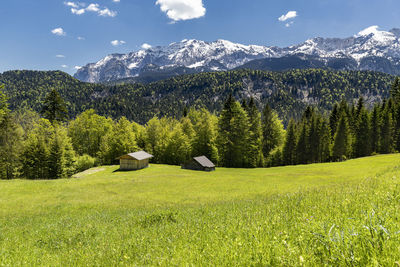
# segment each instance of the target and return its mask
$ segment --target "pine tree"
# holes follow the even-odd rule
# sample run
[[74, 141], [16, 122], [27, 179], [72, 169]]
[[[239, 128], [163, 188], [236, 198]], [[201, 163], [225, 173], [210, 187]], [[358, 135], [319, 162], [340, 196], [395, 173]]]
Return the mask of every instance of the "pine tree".
[[337, 126], [339, 119], [339, 107], [337, 103], [335, 103], [333, 107], [332, 111], [329, 118], [329, 122], [331, 133], [331, 137], [333, 138], [335, 133], [336, 133]]
[[249, 129], [250, 127], [248, 117], [246, 113], [238, 102], [236, 102], [233, 98], [231, 94], [227, 100], [221, 113], [219, 120], [218, 148], [220, 161], [223, 167], [246, 167], [249, 156]]
[[395, 104], [400, 104], [400, 78], [398, 77], [396, 77], [392, 85], [390, 93], [393, 100]]
[[382, 120], [380, 136], [380, 153], [384, 154], [393, 152], [393, 144], [394, 138], [393, 140], [394, 135], [393, 126], [392, 114], [390, 111], [390, 106], [386, 104], [386, 108], [383, 110], [382, 115]]
[[357, 125], [357, 129], [355, 135], [354, 149], [354, 153], [355, 157], [363, 157], [367, 156], [371, 154], [371, 133], [370, 120], [367, 111], [363, 108], [358, 112], [360, 112], [358, 121]]
[[331, 156], [331, 134], [329, 124], [327, 120], [321, 119], [319, 125], [319, 129], [318, 127], [320, 141], [319, 143], [319, 147], [318, 152], [319, 150], [318, 162], [326, 162], [330, 160]]
[[380, 138], [381, 132], [381, 110], [379, 106], [375, 105], [371, 115], [371, 151], [377, 153], [380, 151], [380, 142], [381, 136]]
[[282, 156], [282, 160], [284, 165], [292, 165], [296, 164], [296, 141], [297, 139], [296, 134], [295, 123], [293, 119], [291, 119], [288, 126], [286, 134], [285, 142], [283, 148]]
[[271, 151], [277, 147], [281, 146], [284, 140], [284, 131], [282, 122], [278, 118], [277, 113], [272, 110], [267, 103], [263, 111], [262, 118], [262, 123], [263, 145], [263, 152], [265, 159], [270, 155]]
[[63, 151], [62, 142], [58, 137], [57, 133], [53, 141], [50, 145], [49, 157], [48, 162], [48, 178], [51, 179], [58, 179], [63, 177], [63, 169], [64, 165], [63, 158]]
[[41, 114], [53, 124], [55, 122], [62, 122], [66, 120], [67, 118], [68, 111], [65, 103], [58, 92], [54, 89], [46, 96], [42, 109]]
[[351, 153], [351, 135], [347, 120], [347, 115], [343, 112], [342, 112], [337, 128], [337, 130], [334, 137], [334, 142], [332, 150], [332, 155], [333, 159], [337, 161], [345, 159], [349, 157]]
[[304, 122], [300, 124], [300, 132], [296, 147], [296, 163], [299, 164], [306, 164], [310, 162], [309, 143], [309, 128], [307, 123], [305, 122]]
[[248, 104], [245, 108], [249, 121], [250, 126], [249, 131], [249, 143], [248, 145], [250, 150], [248, 152], [248, 167], [253, 167], [251, 168], [260, 167], [264, 165], [264, 159], [262, 149], [262, 137], [261, 120], [261, 116], [256, 106], [253, 98], [251, 98]]

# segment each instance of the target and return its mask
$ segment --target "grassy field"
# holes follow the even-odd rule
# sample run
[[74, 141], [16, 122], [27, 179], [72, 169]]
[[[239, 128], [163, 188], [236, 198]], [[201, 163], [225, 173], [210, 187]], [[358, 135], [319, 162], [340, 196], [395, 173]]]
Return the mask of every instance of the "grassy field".
[[154, 165], [144, 170], [133, 172], [118, 172], [116, 166], [98, 168], [79, 174], [73, 179], [42, 181], [15, 180], [9, 181], [0, 181], [0, 266], [38, 265], [51, 266], [88, 265], [92, 266], [139, 265], [194, 265], [198, 266], [221, 265], [285, 265], [372, 265], [393, 266], [400, 263], [400, 154], [358, 159], [340, 163], [320, 164], [262, 169], [228, 169], [220, 168], [211, 173], [182, 170], [177, 166]]

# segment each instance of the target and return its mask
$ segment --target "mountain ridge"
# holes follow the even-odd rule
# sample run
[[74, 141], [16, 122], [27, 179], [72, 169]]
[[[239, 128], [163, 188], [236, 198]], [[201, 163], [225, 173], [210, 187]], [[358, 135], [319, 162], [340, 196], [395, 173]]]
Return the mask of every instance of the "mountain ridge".
[[[166, 46], [158, 46], [123, 54], [116, 53], [109, 55], [95, 63], [90, 63], [78, 70], [74, 77], [84, 82], [105, 82], [128, 78], [139, 78], [144, 73], [152, 73], [156, 76], [160, 73], [164, 73], [164, 77], [169, 77], [187, 73], [194, 73], [216, 71], [225, 71], [240, 68], [255, 68], [250, 62], [264, 60], [264, 65], [268, 65], [261, 70], [286, 70], [294, 68], [290, 65], [285, 67], [285, 60], [290, 57], [305, 61], [304, 68], [308, 65], [320, 68], [329, 68], [339, 70], [362, 70], [379, 71], [391, 74], [400, 74], [400, 29], [394, 28], [389, 31], [381, 31], [378, 26], [371, 26], [348, 38], [326, 38], [318, 37], [307, 40], [300, 44], [282, 48], [276, 46], [244, 45], [220, 39], [213, 42], [208, 42], [192, 39], [185, 39], [180, 42], [176, 42]], [[279, 67], [274, 68], [267, 63], [274, 60]], [[311, 58], [319, 64], [314, 65], [307, 61]], [[338, 60], [342, 60], [342, 64], [337, 64]], [[167, 76], [166, 72], [171, 72]], [[148, 79], [152, 81], [158, 79]]]

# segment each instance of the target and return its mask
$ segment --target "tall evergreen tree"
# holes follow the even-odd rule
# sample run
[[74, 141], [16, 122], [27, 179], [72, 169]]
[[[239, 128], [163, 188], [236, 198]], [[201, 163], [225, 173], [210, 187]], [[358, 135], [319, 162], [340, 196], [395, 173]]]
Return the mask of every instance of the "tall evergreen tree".
[[332, 138], [333, 138], [336, 132], [337, 126], [339, 119], [340, 115], [339, 110], [339, 105], [336, 103], [335, 103], [332, 110], [329, 118], [329, 122], [331, 133]]
[[297, 144], [296, 140], [297, 140], [295, 123], [293, 119], [291, 119], [288, 126], [286, 133], [285, 143], [284, 143], [282, 155], [282, 160], [284, 165], [292, 165], [296, 164], [296, 144]]
[[375, 105], [372, 112], [371, 117], [371, 151], [376, 153], [380, 152], [381, 130], [381, 110], [379, 106], [380, 105]]
[[357, 129], [355, 134], [354, 151], [354, 156], [357, 157], [363, 157], [367, 156], [371, 154], [371, 131], [370, 120], [367, 112], [363, 107], [360, 111], [360, 112], [357, 124]]
[[391, 94], [391, 98], [394, 100], [395, 104], [400, 104], [400, 78], [398, 77], [396, 77], [392, 85], [390, 93]]
[[54, 89], [46, 96], [42, 109], [41, 114], [53, 124], [55, 122], [62, 122], [66, 120], [68, 115], [67, 107], [64, 101], [58, 92]]
[[261, 116], [258, 110], [253, 98], [251, 98], [249, 102], [245, 107], [249, 121], [249, 141], [248, 146], [250, 150], [248, 152], [248, 161], [247, 165], [252, 168], [259, 167], [263, 166], [264, 160], [262, 149], [262, 137], [261, 120]]
[[393, 123], [392, 114], [390, 111], [390, 106], [386, 104], [386, 108], [382, 111], [382, 120], [380, 136], [380, 153], [384, 153], [384, 154], [393, 152], [393, 136], [394, 138]]
[[218, 148], [220, 161], [224, 167], [246, 167], [248, 162], [249, 144], [249, 129], [250, 127], [248, 117], [246, 113], [238, 102], [233, 99], [232, 95], [230, 95], [227, 100], [221, 113], [219, 120]]
[[351, 135], [350, 130], [347, 119], [347, 116], [345, 112], [342, 112], [340, 118], [335, 135], [334, 140], [334, 142], [332, 150], [332, 156], [334, 160], [339, 161], [337, 160], [342, 160], [349, 157], [351, 153]]
[[272, 150], [282, 145], [284, 140], [284, 131], [282, 122], [268, 104], [263, 108], [262, 121], [262, 125], [263, 145], [262, 143], [264, 157], [268, 157]]

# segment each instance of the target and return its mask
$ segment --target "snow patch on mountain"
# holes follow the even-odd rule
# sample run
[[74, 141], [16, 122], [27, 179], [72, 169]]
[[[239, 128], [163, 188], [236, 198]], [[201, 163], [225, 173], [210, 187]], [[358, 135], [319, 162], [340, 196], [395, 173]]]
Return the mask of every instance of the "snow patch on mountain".
[[[333, 58], [355, 60], [361, 69], [362, 60], [372, 57], [378, 57], [386, 59], [395, 64], [400, 64], [400, 29], [393, 29], [389, 31], [380, 30], [378, 26], [371, 26], [348, 38], [316, 38], [310, 39], [301, 44], [284, 48], [255, 45], [244, 45], [220, 39], [213, 42], [208, 42], [192, 39], [185, 39], [180, 42], [176, 42], [166, 46], [156, 46], [125, 54], [115, 54], [109, 55], [97, 62], [86, 65], [77, 71], [75, 77], [83, 81], [92, 82], [99, 82], [131, 77], [135, 77], [150, 67], [153, 70], [158, 69], [170, 69], [178, 67], [184, 67], [198, 71], [230, 70], [256, 59], [271, 58], [279, 58], [294, 55], [311, 55], [326, 61]], [[372, 63], [367, 68], [375, 69]]]

